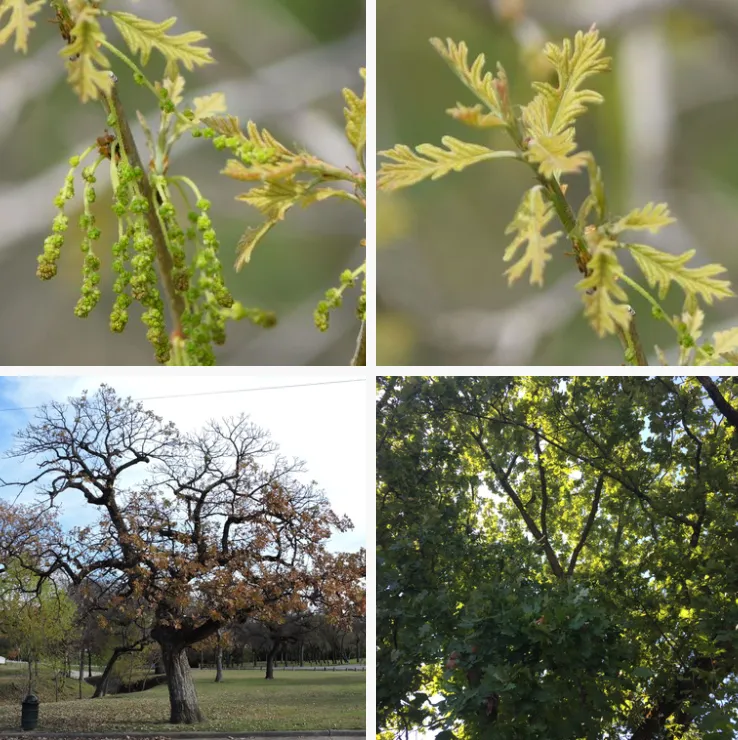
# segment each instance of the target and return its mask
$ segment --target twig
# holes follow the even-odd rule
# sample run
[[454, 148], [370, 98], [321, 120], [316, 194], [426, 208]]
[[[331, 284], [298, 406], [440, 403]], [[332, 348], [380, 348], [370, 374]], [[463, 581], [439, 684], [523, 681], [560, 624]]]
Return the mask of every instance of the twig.
[[121, 139], [120, 144], [125, 152], [132, 168], [139, 167], [143, 174], [139, 182], [142, 193], [149, 205], [146, 215], [148, 225], [155, 247], [160, 279], [170, 304], [174, 326], [172, 331], [177, 335], [182, 335], [182, 318], [185, 308], [183, 298], [176, 290], [172, 280], [174, 265], [157, 213], [157, 203], [147, 173], [141, 161], [126, 114], [117, 91], [115, 74], [110, 72], [113, 83], [110, 94], [101, 98], [106, 112], [115, 116], [117, 129], [119, 130]]
[[351, 362], [351, 366], [366, 366], [366, 321], [362, 322], [360, 333], [358, 336], [355, 352]]

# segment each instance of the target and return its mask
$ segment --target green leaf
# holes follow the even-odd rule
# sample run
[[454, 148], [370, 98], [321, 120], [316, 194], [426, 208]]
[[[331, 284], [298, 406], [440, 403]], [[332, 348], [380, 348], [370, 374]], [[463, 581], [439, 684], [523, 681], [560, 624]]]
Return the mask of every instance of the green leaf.
[[235, 264], [235, 268], [238, 272], [243, 266], [249, 262], [254, 249], [260, 241], [282, 218], [284, 214], [280, 214], [279, 216], [267, 221], [259, 227], [247, 229], [240, 239], [237, 245], [237, 258]]
[[488, 128], [504, 126], [506, 122], [493, 113], [485, 112], [482, 104], [477, 104], [471, 107], [458, 103], [455, 107], [447, 109], [447, 113], [454, 119], [473, 127], [480, 128]]
[[485, 54], [478, 55], [470, 68], [468, 64], [468, 48], [464, 42], [457, 44], [449, 37], [445, 43], [439, 38], [432, 38], [431, 43], [467, 88], [475, 94], [477, 98], [489, 108], [496, 118], [504, 121], [504, 101], [501, 93], [506, 95], [507, 87], [507, 79], [503, 68], [498, 64], [498, 76], [496, 79], [490, 71], [483, 72], [485, 61]]
[[60, 55], [68, 58], [66, 65], [68, 72], [68, 81], [83, 103], [91, 99], [97, 99], [101, 93], [107, 95], [112, 91], [113, 79], [109, 72], [105, 71], [110, 65], [107, 58], [100, 49], [100, 43], [106, 39], [98, 21], [99, 11], [92, 7], [86, 7], [79, 13], [71, 33], [74, 40], [60, 51]]
[[710, 264], [695, 268], [688, 268], [684, 266], [695, 254], [695, 250], [690, 250], [681, 255], [672, 255], [643, 244], [625, 244], [652, 288], [658, 284], [661, 297], [664, 298], [671, 282], [676, 282], [683, 290], [688, 297], [700, 296], [710, 305], [714, 299], [728, 298], [734, 295], [728, 280], [718, 280], [713, 277], [726, 271], [726, 268], [718, 264]]
[[[559, 134], [571, 126], [577, 117], [586, 112], [586, 104], [599, 104], [603, 102], [602, 95], [592, 90], [579, 89], [585, 80], [597, 73], [610, 70], [610, 57], [604, 57], [605, 40], [599, 38], [599, 31], [594, 27], [586, 33], [579, 31], [575, 36], [573, 48], [570, 39], [565, 39], [561, 47], [549, 42], [544, 48], [543, 54], [552, 64], [558, 75], [558, 83], [557, 88], [546, 82], [534, 82], [532, 87], [539, 92], [531, 105], [541, 106], [545, 113], [545, 128], [531, 131], [531, 135], [535, 136]], [[526, 114], [524, 108], [523, 115], [525, 122]]]
[[600, 337], [615, 333], [617, 326], [627, 331], [631, 320], [631, 314], [628, 306], [615, 300], [627, 300], [627, 295], [617, 281], [625, 273], [612, 250], [616, 243], [603, 240], [596, 248], [587, 264], [590, 274], [578, 283], [577, 287], [583, 291], [583, 298], [585, 305], [585, 314], [589, 319], [591, 324]]
[[738, 328], [733, 328], [728, 330], [716, 332], [713, 333], [713, 344], [715, 353], [719, 355], [726, 355], [738, 351]]
[[36, 26], [36, 22], [31, 20], [32, 16], [38, 13], [46, 3], [46, 0], [35, 0], [29, 4], [26, 0], [0, 0], [0, 23], [4, 15], [9, 14], [6, 24], [0, 28], [0, 45], [5, 44], [11, 36], [15, 35], [14, 50], [26, 53], [28, 49], [27, 43], [30, 30]]
[[576, 147], [573, 125], [576, 118], [586, 111], [586, 104], [600, 104], [603, 100], [602, 95], [592, 90], [580, 89], [584, 81], [596, 73], [609, 69], [610, 58], [602, 56], [606, 42], [599, 38], [599, 32], [593, 27], [588, 33], [576, 33], [573, 48], [570, 40], [565, 39], [561, 48], [549, 42], [544, 49], [544, 55], [552, 64], [558, 75], [557, 88], [546, 82], [534, 82], [533, 87], [538, 93], [530, 103], [522, 109], [522, 121], [528, 137], [528, 150], [526, 155], [529, 160], [540, 165], [540, 173], [549, 178], [560, 172], [575, 172], [588, 161], [585, 154], [574, 154]]
[[571, 128], [561, 133], [553, 135], [540, 135], [539, 137], [530, 139], [526, 153], [526, 159], [539, 165], [539, 171], [544, 177], [549, 178], [557, 177], [559, 173], [571, 173], [579, 171], [582, 166], [586, 165], [588, 153], [575, 153], [576, 145], [574, 138], [575, 129]]
[[211, 116], [217, 113], [225, 112], [227, 108], [225, 96], [222, 92], [216, 92], [205, 96], [197, 97], [193, 99], [193, 105], [194, 121], [200, 121], [206, 117]]
[[607, 203], [601, 169], [597, 165], [591, 153], [585, 153], [586, 162], [589, 178], [590, 192], [581, 205], [578, 215], [578, 224], [583, 228], [586, 223], [589, 214], [593, 208], [600, 222], [604, 220], [607, 209]]
[[544, 264], [552, 258], [548, 251], [556, 242], [562, 231], [544, 236], [543, 232], [554, 216], [553, 206], [544, 200], [541, 186], [533, 186], [524, 196], [513, 220], [506, 229], [506, 234], [517, 233], [515, 238], [505, 251], [503, 260], [507, 262], [513, 259], [519, 247], [527, 243], [523, 256], [506, 271], [509, 285], [518, 280], [530, 267], [530, 284], [543, 285]]
[[656, 233], [662, 228], [676, 221], [677, 220], [670, 216], [668, 205], [664, 203], [656, 204], [651, 202], [641, 209], [635, 209], [611, 226], [610, 230], [614, 235], [626, 230], [647, 230], [652, 233]]
[[393, 162], [383, 162], [378, 173], [378, 187], [384, 190], [393, 190], [415, 184], [427, 178], [435, 180], [453, 171], [459, 172], [469, 166], [482, 161], [500, 158], [517, 158], [517, 153], [510, 151], [495, 151], [481, 145], [461, 141], [450, 136], [441, 138], [446, 150], [430, 144], [421, 144], [416, 148], [417, 154], [406, 145], [398, 145], [393, 148], [379, 153]]
[[152, 49], [158, 50], [167, 60], [166, 76], [173, 76], [177, 74], [177, 64], [182, 63], [190, 72], [195, 67], [215, 62], [208, 48], [195, 45], [206, 38], [200, 31], [193, 31], [173, 36], [167, 36], [166, 32], [176, 23], [176, 17], [172, 17], [159, 23], [141, 18], [135, 15], [119, 11], [109, 13], [130, 50], [135, 54], [140, 52], [141, 64], [145, 66], [148, 62]]
[[[366, 143], [366, 93], [364, 93], [361, 98], [352, 90], [345, 88], [343, 94], [346, 105], [344, 112], [346, 123], [346, 134], [349, 141], [360, 158]], [[361, 68], [360, 73], [363, 79], [366, 80], [366, 70]]]

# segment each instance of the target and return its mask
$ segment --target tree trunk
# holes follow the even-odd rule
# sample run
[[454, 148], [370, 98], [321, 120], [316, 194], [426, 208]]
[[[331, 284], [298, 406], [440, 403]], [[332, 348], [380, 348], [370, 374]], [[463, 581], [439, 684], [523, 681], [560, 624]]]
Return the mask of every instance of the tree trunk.
[[197, 696], [192, 678], [188, 659], [186, 646], [167, 642], [159, 642], [166, 674], [170, 701], [170, 724], [194, 724], [205, 720], [199, 708]]
[[110, 676], [113, 668], [119, 657], [123, 654], [130, 651], [124, 647], [115, 648], [111, 657], [107, 663], [100, 681], [96, 687], [92, 698], [99, 698], [106, 695]]
[[304, 643], [300, 641], [299, 650], [299, 666], [302, 667], [304, 666]]
[[223, 680], [222, 669], [223, 671], [223, 661], [222, 638], [222, 634], [220, 629], [217, 632], [216, 661], [216, 673], [215, 682], [222, 682]]
[[274, 662], [276, 654], [279, 648], [279, 644], [275, 644], [267, 653], [266, 662], [266, 672], [265, 679], [270, 680], [274, 679]]
[[88, 678], [91, 678], [92, 676], [91, 656], [91, 652], [88, 648], [87, 652], [88, 658]]
[[82, 699], [82, 686], [84, 666], [84, 648], [81, 648], [80, 657], [80, 661], [78, 681], [79, 699]]

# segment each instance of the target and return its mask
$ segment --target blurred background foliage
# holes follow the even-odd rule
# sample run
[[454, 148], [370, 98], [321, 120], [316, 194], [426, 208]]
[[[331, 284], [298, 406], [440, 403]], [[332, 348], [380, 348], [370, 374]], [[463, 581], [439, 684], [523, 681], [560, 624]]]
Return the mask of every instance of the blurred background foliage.
[[[510, 148], [503, 133], [477, 131], [451, 119], [443, 112], [457, 102], [476, 103], [427, 41], [432, 36], [467, 41], [471, 59], [484, 52], [489, 70], [500, 60], [510, 77], [512, 101], [523, 106], [532, 99], [531, 80], [545, 78], [548, 68], [539, 51], [547, 40], [556, 42], [596, 23], [607, 40], [607, 53], [613, 57], [612, 72], [590, 80], [606, 101], [579, 120], [577, 139], [580, 149], [593, 151], [603, 172], [611, 213], [622, 214], [649, 201], [667, 201], [679, 222], [655, 237], [646, 234], [641, 241], [675, 253], [696, 249], [695, 264], [724, 263], [735, 288], [738, 283], [738, 208], [738, 139], [735, 135], [738, 107], [738, 0], [402, 0], [377, 0], [377, 141], [379, 150], [398, 144], [439, 143], [444, 134], [498, 148]], [[393, 194], [380, 194], [378, 202], [378, 364], [590, 365], [623, 363], [618, 339], [598, 340], [583, 318], [582, 302], [573, 287], [580, 277], [562, 242], [556, 247], [543, 290], [521, 281], [508, 288], [501, 255], [510, 239], [503, 233], [532, 177], [517, 162], [501, 160], [482, 164]], [[637, 295], [631, 297], [644, 347], [655, 364], [654, 344], [658, 344], [674, 362], [677, 354], [671, 329], [652, 318], [648, 305]], [[731, 299], [706, 310], [709, 332], [738, 325], [738, 300]], [[568, 177], [570, 199], [578, 207], [587, 189], [586, 175]], [[674, 314], [682, 309], [676, 290], [664, 304]], [[635, 277], [632, 262], [625, 269]]]
[[[149, 365], [155, 360], [134, 307], [124, 335], [112, 335], [107, 327], [111, 299], [110, 255], [103, 256], [103, 245], [116, 235], [106, 166], [99, 168], [97, 216], [103, 235], [99, 245], [103, 263], [103, 299], [88, 319], [77, 319], [73, 313], [81, 282], [81, 253], [75, 227], [82, 198], [76, 196], [57, 278], [46, 284], [35, 278], [36, 260], [54, 215], [53, 197], [62, 186], [69, 156], [80, 152], [104, 132], [105, 115], [96, 101], [82, 106], [65, 82], [66, 71], [58, 52], [64, 45], [55, 26], [43, 21], [52, 11], [42, 13], [30, 36], [29, 55], [14, 54], [11, 43], [0, 49], [0, 297], [2, 362], [7, 365]], [[336, 165], [356, 167], [355, 156], [344, 135], [342, 87], [363, 90], [358, 68], [365, 65], [365, 3], [361, 0], [247, 0], [221, 0], [206, 3], [195, 0], [148, 0], [144, 3], [108, 0], [107, 8], [129, 11], [156, 22], [177, 15], [173, 33], [202, 30], [217, 62], [186, 76], [185, 101], [215, 91], [224, 91], [229, 112], [267, 128], [288, 146], [300, 146]], [[279, 325], [267, 331], [245, 322], [229, 323], [227, 344], [218, 351], [218, 365], [347, 364], [353, 352], [359, 325], [354, 312], [359, 287], [347, 293], [343, 309], [333, 312], [331, 329], [323, 335], [314, 327], [312, 313], [326, 289], [339, 284], [340, 272], [363, 261], [364, 220], [360, 210], [331, 200], [309, 210], [292, 212], [256, 251], [250, 263], [238, 274], [233, 269], [237, 241], [247, 226], [261, 223], [260, 213], [234, 198], [247, 188], [219, 173], [228, 158], [206, 141], [185, 136], [176, 149], [169, 173], [191, 175], [212, 204], [211, 215], [219, 238], [228, 288], [244, 305], [277, 311]], [[125, 107], [142, 112], [155, 131], [158, 125], [158, 107], [151, 93], [133, 83], [129, 71], [111, 57]], [[145, 71], [151, 80], [161, 79], [165, 62], [154, 53]], [[122, 43], [111, 23], [104, 27], [113, 43]], [[133, 129], [142, 152], [146, 147], [137, 122]]]

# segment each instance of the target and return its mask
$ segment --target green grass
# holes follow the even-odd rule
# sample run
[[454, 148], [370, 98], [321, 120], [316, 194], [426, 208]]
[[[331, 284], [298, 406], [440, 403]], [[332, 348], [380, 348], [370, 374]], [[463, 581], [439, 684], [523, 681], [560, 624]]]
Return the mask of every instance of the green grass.
[[[28, 685], [28, 674], [26, 664], [2, 664], [0, 668], [0, 712], [4, 709], [3, 704], [16, 705], [20, 708], [20, 703], [27, 693]], [[38, 677], [34, 677], [33, 691], [43, 703], [55, 702], [55, 692], [53, 672], [49, 667], [39, 666]], [[59, 700], [69, 700], [78, 698], [78, 679], [66, 678], [62, 684], [60, 679], [59, 694]], [[91, 697], [94, 691], [93, 687], [83, 681], [82, 689], [84, 697]]]
[[[261, 671], [225, 671], [223, 684], [214, 683], [215, 671], [192, 670], [205, 721], [193, 728], [214, 731], [262, 731], [340, 729], [365, 729], [365, 672], [275, 672], [275, 680], [266, 682]], [[167, 687], [163, 685], [142, 693], [121, 695], [92, 700], [88, 699], [41, 703], [38, 731], [129, 731], [170, 732], [174, 730], [192, 730], [193, 726], [176, 726], [168, 724], [169, 706]], [[0, 704], [0, 730], [18, 729], [20, 725], [20, 702], [13, 704]]]

